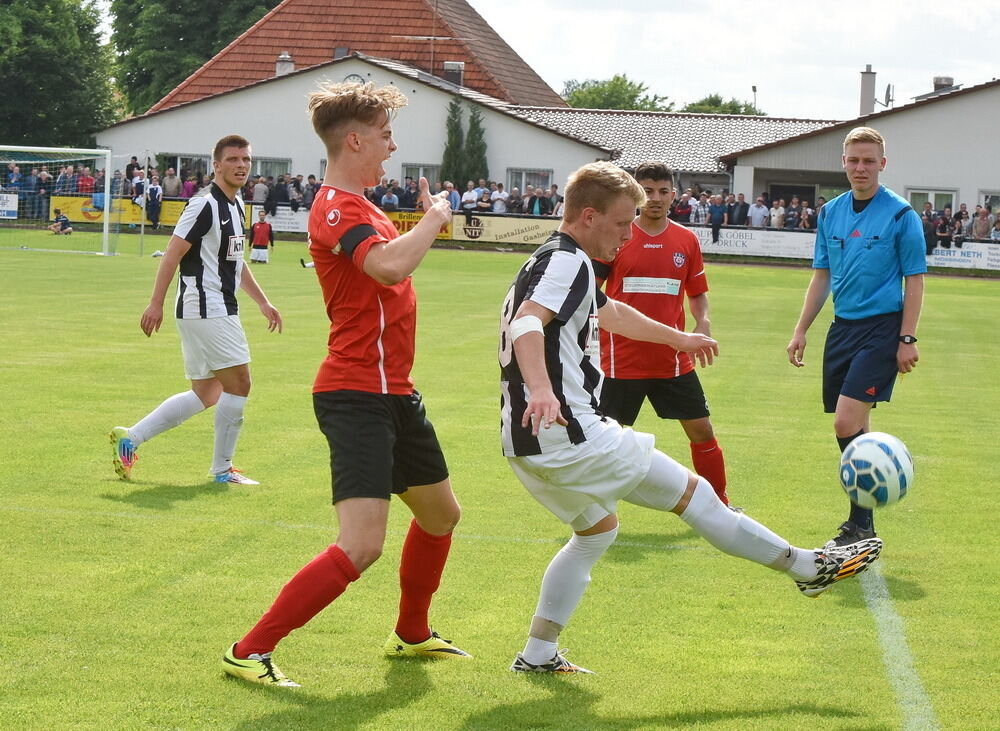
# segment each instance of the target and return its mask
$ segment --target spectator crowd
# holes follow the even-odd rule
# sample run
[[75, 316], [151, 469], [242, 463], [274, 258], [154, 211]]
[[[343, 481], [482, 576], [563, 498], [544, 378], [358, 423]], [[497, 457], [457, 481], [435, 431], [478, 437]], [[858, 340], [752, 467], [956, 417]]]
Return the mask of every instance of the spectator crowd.
[[[711, 227], [714, 242], [723, 226], [794, 231], [814, 231], [825, 199], [819, 196], [813, 208], [808, 200], [797, 197], [773, 199], [763, 192], [750, 204], [743, 193], [723, 195], [688, 188], [672, 202], [668, 216], [676, 222]], [[19, 194], [19, 218], [48, 219], [51, 195], [90, 195], [96, 208], [104, 208], [105, 171], [80, 164], [35, 165], [23, 172], [17, 163], [8, 163], [0, 191]], [[503, 183], [481, 179], [467, 181], [461, 193], [452, 181], [437, 181], [430, 186], [433, 194], [446, 193], [453, 211], [469, 214], [505, 214], [562, 217], [563, 200], [557, 185], [506, 189]], [[110, 187], [112, 198], [130, 198], [135, 206], [145, 206], [146, 216], [154, 228], [158, 228], [162, 202], [167, 199], [185, 200], [208, 189], [212, 176], [181, 171], [180, 175], [170, 166], [162, 176], [155, 166], [143, 167], [134, 156], [124, 170], [114, 170]], [[936, 211], [928, 201], [921, 212], [927, 255], [937, 248], [961, 248], [965, 241], [1000, 241], [1000, 216], [994, 216], [990, 206], [976, 205], [973, 212], [963, 202], [954, 213], [950, 206]], [[241, 193], [245, 202], [263, 206], [267, 215], [274, 216], [279, 206], [309, 210], [322, 184], [314, 175], [288, 175], [270, 176], [252, 175]], [[364, 189], [365, 197], [386, 212], [420, 210], [418, 182], [407, 176], [402, 182], [384, 177], [377, 186]]]

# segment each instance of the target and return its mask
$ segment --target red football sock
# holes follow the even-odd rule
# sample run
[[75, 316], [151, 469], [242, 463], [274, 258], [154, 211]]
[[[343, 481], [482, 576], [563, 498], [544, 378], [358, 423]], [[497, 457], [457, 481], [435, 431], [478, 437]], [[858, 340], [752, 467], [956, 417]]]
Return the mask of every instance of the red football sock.
[[343, 593], [349, 583], [358, 579], [359, 575], [352, 562], [339, 546], [332, 544], [296, 573], [284, 586], [271, 606], [249, 633], [238, 643], [234, 651], [235, 657], [246, 658], [251, 654], [271, 652], [280, 640], [297, 628], [301, 627]]
[[400, 578], [401, 594], [396, 632], [403, 641], [411, 644], [421, 642], [429, 638], [431, 634], [428, 621], [428, 611], [432, 597], [439, 586], [442, 572], [449, 553], [452, 533], [438, 536], [427, 533], [413, 519], [403, 546], [400, 567]]
[[721, 448], [715, 438], [708, 441], [699, 443], [691, 443], [690, 448], [695, 472], [706, 479], [713, 487], [718, 497], [726, 505], [730, 505], [726, 489], [726, 476], [724, 456]]

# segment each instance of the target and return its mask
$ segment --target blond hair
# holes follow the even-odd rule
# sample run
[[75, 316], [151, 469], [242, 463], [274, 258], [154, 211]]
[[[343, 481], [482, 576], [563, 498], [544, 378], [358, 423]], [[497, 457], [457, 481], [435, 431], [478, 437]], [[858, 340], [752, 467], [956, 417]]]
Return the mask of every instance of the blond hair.
[[885, 141], [882, 135], [878, 131], [873, 128], [863, 126], [852, 129], [845, 138], [843, 144], [843, 148], [845, 152], [848, 145], [855, 143], [873, 143], [879, 145], [882, 157], [885, 153]]
[[385, 118], [391, 119], [396, 111], [407, 105], [407, 98], [396, 87], [389, 85], [376, 89], [373, 83], [327, 83], [320, 84], [318, 89], [308, 95], [307, 107], [315, 132], [329, 149], [337, 134], [346, 131], [346, 126], [353, 122], [369, 125], [381, 124]]
[[592, 208], [604, 214], [608, 207], [617, 196], [626, 195], [639, 207], [645, 204], [646, 196], [642, 188], [631, 175], [621, 168], [609, 162], [599, 161], [583, 166], [570, 175], [565, 188], [564, 207], [564, 220], [573, 220], [586, 208]]

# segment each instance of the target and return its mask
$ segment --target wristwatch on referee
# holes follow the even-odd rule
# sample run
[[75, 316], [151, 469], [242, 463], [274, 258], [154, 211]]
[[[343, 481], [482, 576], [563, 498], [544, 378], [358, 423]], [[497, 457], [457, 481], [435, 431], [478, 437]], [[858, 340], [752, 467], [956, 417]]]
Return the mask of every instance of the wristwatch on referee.
[[911, 335], [902, 335], [898, 338], [900, 342], [906, 344], [914, 344], [918, 342], [918, 340], [915, 336]]

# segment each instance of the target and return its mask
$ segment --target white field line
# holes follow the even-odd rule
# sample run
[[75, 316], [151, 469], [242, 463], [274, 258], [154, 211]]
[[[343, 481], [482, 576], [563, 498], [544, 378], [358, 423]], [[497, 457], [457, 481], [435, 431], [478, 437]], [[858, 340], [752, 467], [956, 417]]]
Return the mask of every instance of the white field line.
[[918, 676], [906, 639], [902, 619], [893, 607], [888, 587], [876, 561], [868, 571], [860, 576], [864, 600], [875, 621], [876, 629], [884, 664], [902, 716], [902, 730], [907, 731], [920, 731], [940, 729], [929, 699]]

